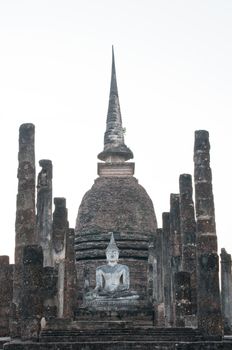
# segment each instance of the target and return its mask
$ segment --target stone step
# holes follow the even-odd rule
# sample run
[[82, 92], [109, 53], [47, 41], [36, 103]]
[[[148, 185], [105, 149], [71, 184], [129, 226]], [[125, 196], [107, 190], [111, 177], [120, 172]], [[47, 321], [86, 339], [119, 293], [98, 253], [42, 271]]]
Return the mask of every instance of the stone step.
[[[118, 341], [124, 342], [122, 341], [129, 342], [136, 342], [141, 341], [141, 337], [129, 336], [131, 337], [120, 336], [116, 337], [114, 336], [110, 336], [110, 335], [106, 337], [101, 336], [95, 337], [90, 337], [86, 336], [80, 337], [48, 337], [42, 338], [40, 339], [40, 343], [47, 343], [54, 342], [56, 339], [56, 342], [63, 343], [74, 343], [103, 342], [101, 343], [108, 342], [120, 342]], [[185, 338], [181, 337], [148, 337], [146, 336], [146, 342], [194, 342], [192, 343], [198, 342], [203, 339], [188, 337]]]
[[[153, 323], [150, 321], [146, 321], [146, 320], [135, 322], [137, 321], [119, 321], [121, 320], [113, 321], [88, 321], [80, 320], [82, 321], [78, 321], [78, 326], [75, 328], [80, 329], [93, 329], [91, 328], [98, 329], [98, 328], [102, 329], [111, 328], [109, 329], [116, 328], [146, 328], [144, 327], [150, 328], [154, 327]], [[72, 330], [72, 327], [67, 328]], [[53, 327], [50, 328], [53, 329]], [[62, 328], [65, 329], [65, 328], [66, 327]]]
[[109, 329], [97, 329], [93, 332], [90, 330], [77, 329], [75, 330], [44, 330], [43, 329], [42, 334], [51, 333], [57, 334], [61, 334], [68, 333], [66, 334], [91, 333], [106, 334], [110, 333], [112, 334], [125, 333], [136, 333], [134, 332], [141, 334], [187, 334], [200, 334], [201, 332], [196, 330], [194, 331], [187, 330], [185, 331], [173, 331], [172, 329], [160, 330], [147, 328], [131, 329], [127, 328], [121, 329], [113, 329], [107, 328]]
[[56, 341], [63, 342], [84, 342], [89, 341], [93, 342], [100, 341], [104, 342], [105, 341], [140, 341], [143, 339], [146, 341], [189, 341], [194, 342], [202, 340], [203, 336], [199, 330], [187, 329], [158, 329], [154, 328], [134, 329], [130, 329], [107, 329], [85, 330], [44, 330], [41, 332], [40, 341], [43, 342], [52, 342]]
[[[97, 329], [93, 332], [96, 333], [109, 333], [107, 332], [116, 333], [125, 333], [130, 332], [143, 333], [141, 334], [147, 333], [160, 334], [160, 333], [164, 334], [168, 333], [169, 334], [201, 334], [201, 332], [199, 329], [185, 328], [159, 328], [151, 327], [153, 328], [146, 327], [142, 328], [142, 327], [135, 328], [137, 327], [131, 328], [123, 328], [119, 329], [113, 328], [108, 327], [108, 328]], [[74, 333], [83, 332], [87, 333], [89, 331], [88, 330], [78, 329], [80, 328], [72, 329], [48, 329], [50, 328], [42, 330], [42, 334], [48, 333], [46, 332], [52, 333], [50, 332], [57, 333], [57, 334], [66, 332], [67, 333]], [[91, 332], [90, 328], [89, 332]]]
[[192, 342], [158, 342], [156, 341], [152, 342], [146, 341], [128, 342], [124, 341], [114, 342], [113, 341], [107, 342], [89, 342], [61, 343], [57, 342], [49, 343], [18, 342], [14, 341], [16, 342], [9, 343], [4, 346], [4, 350], [123, 350], [188, 350], [232, 350], [232, 341], [227, 343], [219, 341], [215, 342], [207, 341], [191, 343]]

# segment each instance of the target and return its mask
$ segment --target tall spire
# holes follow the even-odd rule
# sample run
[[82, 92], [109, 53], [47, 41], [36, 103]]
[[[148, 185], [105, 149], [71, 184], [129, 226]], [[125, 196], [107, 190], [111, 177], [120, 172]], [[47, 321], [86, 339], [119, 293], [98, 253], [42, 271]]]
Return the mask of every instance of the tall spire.
[[125, 145], [124, 140], [124, 134], [122, 124], [121, 114], [118, 93], [116, 74], [114, 54], [114, 50], [112, 45], [112, 64], [111, 81], [110, 90], [108, 111], [107, 115], [106, 130], [104, 137], [104, 150], [97, 157], [101, 160], [111, 162], [120, 162], [128, 160], [133, 158], [133, 154], [131, 150]]

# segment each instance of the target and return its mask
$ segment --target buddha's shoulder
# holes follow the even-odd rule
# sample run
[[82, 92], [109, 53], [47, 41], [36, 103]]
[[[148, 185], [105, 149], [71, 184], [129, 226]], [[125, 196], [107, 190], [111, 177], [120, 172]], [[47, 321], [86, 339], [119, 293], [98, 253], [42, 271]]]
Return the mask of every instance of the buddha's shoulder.
[[98, 266], [96, 269], [96, 271], [105, 271], [108, 267], [108, 265], [100, 265], [102, 266]]
[[118, 266], [118, 269], [123, 270], [124, 270], [128, 271], [129, 269], [127, 265], [120, 264], [116, 265]]

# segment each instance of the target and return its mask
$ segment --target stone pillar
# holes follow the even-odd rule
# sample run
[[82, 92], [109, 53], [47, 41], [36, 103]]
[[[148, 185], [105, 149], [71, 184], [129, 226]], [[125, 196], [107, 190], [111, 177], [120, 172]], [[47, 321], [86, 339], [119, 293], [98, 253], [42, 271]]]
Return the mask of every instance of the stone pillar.
[[179, 194], [171, 194], [170, 199], [170, 228], [171, 244], [172, 266], [173, 275], [177, 272], [181, 270], [182, 247], [181, 237], [180, 224], [180, 209], [179, 204], [180, 198]]
[[161, 229], [157, 229], [155, 241], [155, 248], [157, 259], [157, 278], [158, 282], [157, 291], [157, 301], [160, 303], [164, 302], [163, 301], [163, 268], [162, 270], [163, 262], [163, 253], [162, 249], [163, 243], [163, 230]]
[[155, 237], [152, 241], [151, 239], [149, 243], [148, 254], [148, 262], [147, 281], [148, 281], [147, 286], [147, 290], [148, 298], [151, 304], [158, 302], [157, 301], [157, 258], [155, 252]]
[[220, 302], [219, 279], [219, 266], [217, 250], [217, 240], [215, 223], [214, 202], [212, 187], [212, 181], [209, 150], [210, 150], [209, 135], [207, 131], [201, 130], [195, 132], [194, 161], [195, 198], [197, 225], [197, 279], [198, 301], [198, 326], [210, 337], [220, 337], [223, 331], [221, 309]]
[[66, 241], [65, 266], [65, 270], [64, 293], [64, 317], [67, 318], [73, 318], [74, 316], [75, 307], [76, 303], [76, 268], [75, 261], [74, 238], [74, 229], [69, 229], [67, 232]]
[[10, 332], [9, 327], [10, 307], [12, 299], [13, 287], [13, 265], [9, 265], [9, 257], [7, 256], [0, 256], [0, 337], [2, 337], [9, 336]]
[[175, 323], [176, 327], [185, 327], [186, 325], [186, 317], [187, 317], [192, 313], [191, 306], [191, 292], [190, 273], [182, 271], [174, 274], [174, 278], [175, 298]]
[[164, 327], [165, 325], [164, 304], [163, 287], [164, 289], [163, 278], [163, 230], [161, 229], [157, 229], [154, 241], [154, 254], [156, 257], [157, 264], [156, 269], [157, 267], [156, 276], [156, 284], [154, 280], [154, 282], [156, 286], [155, 307], [155, 312], [156, 326], [159, 327]]
[[54, 198], [55, 209], [53, 215], [53, 233], [52, 237], [53, 253], [54, 265], [58, 272], [58, 283], [57, 304], [58, 316], [59, 318], [63, 317], [64, 313], [64, 298], [65, 264], [65, 255], [66, 239], [69, 227], [67, 219], [66, 198]]
[[179, 272], [181, 269], [182, 247], [181, 237], [180, 224], [180, 209], [179, 204], [180, 198], [179, 194], [171, 194], [170, 199], [170, 233], [171, 247], [170, 251], [171, 257], [171, 306], [173, 309], [172, 314], [173, 312], [173, 325], [177, 324], [176, 323], [175, 306], [175, 289], [176, 291], [175, 282], [175, 274]]
[[43, 313], [43, 256], [42, 247], [35, 245], [29, 245], [24, 247], [23, 262], [23, 283], [21, 303], [20, 308], [21, 330], [21, 338], [24, 340], [34, 339], [34, 340], [38, 339], [39, 334], [40, 330], [40, 323]]
[[37, 185], [37, 212], [36, 221], [38, 241], [42, 247], [44, 256], [44, 266], [53, 266], [52, 255], [51, 239], [52, 233], [52, 161], [44, 159], [39, 161], [39, 164], [42, 168], [38, 176]]
[[163, 272], [164, 294], [164, 304], [165, 326], [169, 327], [173, 326], [173, 315], [172, 298], [171, 300], [172, 293], [171, 272], [171, 259], [170, 250], [171, 246], [170, 237], [170, 214], [168, 213], [163, 213], [162, 217], [163, 223]]
[[44, 316], [46, 320], [52, 319], [57, 317], [57, 298], [58, 286], [57, 288], [58, 282], [58, 270], [52, 267], [47, 266], [43, 268], [43, 316]]
[[231, 260], [231, 255], [227, 253], [225, 249], [223, 247], [221, 250], [221, 291], [222, 307], [222, 311], [224, 322], [224, 329], [226, 333], [230, 333], [231, 335], [232, 327], [232, 281]]
[[196, 278], [196, 227], [194, 205], [192, 197], [192, 179], [191, 175], [187, 174], [182, 174], [179, 179], [180, 197], [180, 223], [182, 239], [182, 270], [190, 274], [191, 290], [191, 298], [192, 314], [196, 316], [197, 310], [197, 305]]
[[19, 131], [18, 176], [18, 192], [17, 197], [16, 220], [15, 229], [16, 227], [15, 252], [15, 261], [13, 283], [13, 316], [14, 320], [12, 320], [12, 336], [20, 336], [20, 331], [19, 322], [17, 321], [18, 315], [18, 307], [21, 300], [22, 283], [23, 251], [24, 247], [29, 244], [33, 244], [36, 242], [35, 227], [35, 165], [34, 142], [34, 124], [21, 124]]

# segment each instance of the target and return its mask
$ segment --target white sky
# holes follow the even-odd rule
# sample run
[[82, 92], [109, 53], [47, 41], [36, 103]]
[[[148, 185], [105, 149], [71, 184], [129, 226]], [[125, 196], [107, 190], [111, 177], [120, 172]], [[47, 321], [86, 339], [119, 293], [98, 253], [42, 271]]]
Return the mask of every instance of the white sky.
[[161, 227], [161, 212], [169, 210], [169, 194], [178, 192], [178, 180], [181, 173], [193, 173], [193, 156], [194, 130], [205, 129], [210, 131], [211, 153], [218, 239], [220, 247], [225, 247], [232, 254], [231, 224], [232, 172], [231, 157], [232, 141], [230, 120], [232, 116], [232, 0], [25, 0], [0, 0], [0, 99], [1, 135], [0, 139], [1, 167], [0, 177], [1, 189], [0, 214], [1, 218], [0, 254], [9, 254], [13, 263], [15, 210], [16, 210], [18, 133], [20, 124], [31, 121], [36, 127], [36, 162], [43, 158], [52, 159], [54, 167], [54, 196], [66, 196], [70, 226], [74, 227], [80, 201], [97, 176], [97, 154], [102, 151], [109, 92], [111, 64], [111, 44], [115, 45], [116, 66], [123, 123], [126, 128], [126, 144], [135, 152], [136, 176], [152, 198], [158, 221]]

